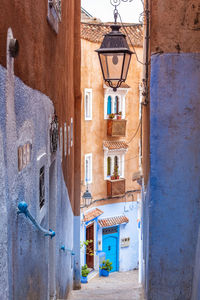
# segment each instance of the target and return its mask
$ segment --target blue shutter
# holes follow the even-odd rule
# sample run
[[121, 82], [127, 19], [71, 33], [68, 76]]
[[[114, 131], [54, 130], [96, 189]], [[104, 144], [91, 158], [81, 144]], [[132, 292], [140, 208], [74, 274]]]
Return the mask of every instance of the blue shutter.
[[108, 115], [111, 114], [111, 96], [108, 96], [107, 107], [107, 113]]

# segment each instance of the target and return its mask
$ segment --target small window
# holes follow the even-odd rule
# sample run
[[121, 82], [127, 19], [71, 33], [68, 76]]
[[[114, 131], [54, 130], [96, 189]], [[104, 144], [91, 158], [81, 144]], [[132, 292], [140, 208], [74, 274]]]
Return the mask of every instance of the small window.
[[61, 160], [62, 162], [63, 152], [63, 138], [62, 127], [60, 127], [60, 150]]
[[117, 95], [113, 94], [107, 95], [106, 93], [104, 100], [104, 118], [107, 119], [108, 119], [110, 114], [114, 114], [116, 115], [115, 118], [116, 119], [118, 114], [121, 113], [123, 120], [125, 117], [125, 97], [119, 94]]
[[71, 118], [71, 148], [73, 145], [73, 118]]
[[48, 0], [48, 14], [47, 19], [49, 23], [55, 32], [58, 33], [58, 25], [60, 21], [61, 23], [61, 0]]
[[110, 178], [116, 171], [120, 177], [123, 178], [124, 178], [124, 154], [113, 154], [115, 153], [109, 154], [105, 153], [104, 156], [104, 179], [106, 180]]
[[111, 176], [111, 157], [108, 157], [107, 160], [107, 176]]
[[85, 89], [84, 99], [85, 101], [85, 120], [92, 120], [92, 89]]
[[67, 125], [68, 124], [64, 123], [64, 154], [65, 158], [67, 154]]
[[39, 203], [40, 209], [44, 206], [45, 202], [45, 168], [44, 166], [40, 168], [39, 184]]
[[92, 154], [86, 154], [85, 157], [85, 183], [88, 184], [92, 183]]

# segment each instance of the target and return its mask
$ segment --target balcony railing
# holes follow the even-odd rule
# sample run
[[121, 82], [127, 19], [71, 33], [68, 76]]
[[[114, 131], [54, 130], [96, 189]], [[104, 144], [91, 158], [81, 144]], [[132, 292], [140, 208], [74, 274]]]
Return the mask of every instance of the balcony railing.
[[121, 119], [123, 120], [113, 119], [108, 119], [107, 122], [107, 135], [113, 137], [125, 137], [126, 135], [126, 124], [127, 120]]
[[125, 180], [124, 178], [120, 178], [120, 179], [111, 180], [107, 180], [107, 196], [109, 197], [120, 196], [125, 194]]

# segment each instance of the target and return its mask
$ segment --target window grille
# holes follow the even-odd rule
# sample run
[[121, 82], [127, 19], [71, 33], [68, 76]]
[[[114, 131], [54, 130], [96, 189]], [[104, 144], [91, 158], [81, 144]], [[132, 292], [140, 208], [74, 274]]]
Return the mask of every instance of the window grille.
[[40, 168], [39, 186], [39, 203], [40, 209], [44, 206], [45, 200], [45, 168], [44, 166]]
[[117, 233], [118, 232], [118, 228], [116, 225], [115, 227], [103, 228], [103, 235], [108, 234]]
[[53, 8], [55, 12], [59, 21], [61, 21], [61, 0], [49, 0], [49, 5], [52, 10]]

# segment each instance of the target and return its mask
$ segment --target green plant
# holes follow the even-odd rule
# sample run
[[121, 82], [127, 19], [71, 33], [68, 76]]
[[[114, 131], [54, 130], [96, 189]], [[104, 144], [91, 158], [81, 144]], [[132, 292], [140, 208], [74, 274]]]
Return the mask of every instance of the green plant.
[[116, 114], [112, 113], [110, 115], [109, 113], [109, 118], [112, 119], [114, 119], [115, 115]]
[[118, 167], [116, 163], [114, 166], [113, 178], [115, 179], [119, 179]]
[[111, 263], [109, 259], [108, 259], [103, 261], [101, 267], [100, 265], [100, 269], [103, 269], [108, 271], [109, 272], [113, 269], [112, 265], [112, 261]]
[[83, 266], [82, 267], [81, 273], [82, 277], [87, 277], [90, 271], [89, 270], [87, 266], [87, 264], [86, 264]]
[[93, 247], [92, 248], [91, 243], [93, 243], [93, 240], [87, 240], [80, 243], [80, 248], [84, 250], [86, 249], [86, 254], [87, 254], [91, 256], [95, 255], [94, 254]]
[[118, 112], [118, 115], [122, 115], [122, 112]]

